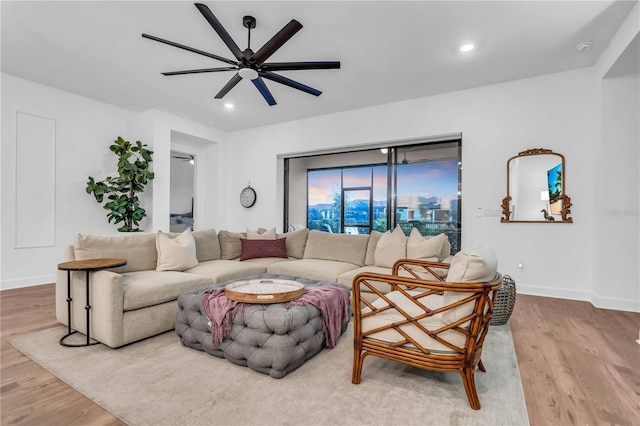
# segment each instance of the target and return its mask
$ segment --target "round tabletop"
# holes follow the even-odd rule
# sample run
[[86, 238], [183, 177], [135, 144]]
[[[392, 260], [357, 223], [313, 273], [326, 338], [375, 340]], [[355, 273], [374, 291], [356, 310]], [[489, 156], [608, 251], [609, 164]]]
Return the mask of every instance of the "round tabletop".
[[253, 279], [249, 280], [240, 280], [226, 285], [224, 289], [226, 298], [233, 300], [246, 303], [257, 303], [262, 304], [281, 303], [297, 299], [303, 295], [305, 291], [304, 284], [291, 280], [277, 279]]
[[127, 265], [127, 260], [120, 258], [97, 258], [95, 259], [91, 259], [71, 261], [58, 264], [58, 270], [79, 271], [96, 271], [116, 267]]

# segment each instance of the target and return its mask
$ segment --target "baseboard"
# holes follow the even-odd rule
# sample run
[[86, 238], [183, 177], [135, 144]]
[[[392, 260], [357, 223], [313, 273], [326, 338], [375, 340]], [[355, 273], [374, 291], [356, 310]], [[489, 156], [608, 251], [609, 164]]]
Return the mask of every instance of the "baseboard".
[[4, 280], [0, 282], [0, 289], [3, 290], [19, 288], [27, 287], [45, 284], [56, 283], [56, 275], [45, 275], [43, 276], [29, 277], [25, 278], [10, 280]]
[[628, 300], [615, 298], [605, 297], [594, 294], [592, 294], [591, 303], [598, 308], [632, 312], [636, 312], [640, 313], [640, 300]]
[[524, 285], [520, 285], [516, 284], [517, 293], [521, 294], [572, 300], [585, 301], [589, 302], [597, 308], [633, 312], [640, 312], [640, 301], [628, 300], [613, 298], [599, 296], [590, 292], [555, 288]]
[[574, 300], [585, 301], [591, 301], [591, 294], [587, 292], [575, 290], [571, 290], [559, 288], [524, 285], [519, 285], [516, 281], [516, 287], [517, 293], [536, 296], [550, 297], [554, 298]]

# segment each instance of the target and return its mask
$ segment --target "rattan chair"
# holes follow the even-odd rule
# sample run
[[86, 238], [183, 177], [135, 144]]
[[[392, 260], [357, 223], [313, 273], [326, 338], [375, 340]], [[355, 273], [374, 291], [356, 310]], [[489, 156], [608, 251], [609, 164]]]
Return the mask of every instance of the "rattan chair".
[[[364, 273], [358, 275], [353, 279], [352, 293], [354, 308], [354, 355], [352, 379], [353, 384], [360, 384], [363, 362], [366, 356], [371, 355], [423, 369], [457, 373], [461, 375], [470, 406], [474, 409], [481, 409], [475, 385], [474, 375], [477, 366], [482, 371], [486, 371], [481, 360], [482, 346], [488, 330], [496, 296], [502, 281], [502, 276], [493, 269], [493, 278], [485, 282], [445, 282], [450, 264], [403, 259], [395, 263], [392, 275]], [[370, 283], [381, 282], [389, 283], [391, 291], [385, 294]], [[372, 303], [360, 295], [362, 291], [374, 292], [378, 298]], [[399, 270], [406, 270], [413, 278], [399, 276]], [[430, 275], [430, 281], [423, 278]]]

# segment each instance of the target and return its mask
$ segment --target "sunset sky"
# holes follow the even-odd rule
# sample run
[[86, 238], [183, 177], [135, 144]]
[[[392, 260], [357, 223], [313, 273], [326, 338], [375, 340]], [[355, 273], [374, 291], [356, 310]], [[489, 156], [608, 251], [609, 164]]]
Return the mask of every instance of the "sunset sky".
[[[458, 163], [456, 159], [450, 161], [417, 163], [404, 165], [398, 164], [398, 195], [415, 195], [427, 198], [432, 197], [442, 198], [443, 208], [452, 199], [456, 199], [458, 190]], [[340, 170], [331, 169], [313, 171], [309, 172], [308, 185], [310, 206], [317, 204], [332, 202], [332, 192], [340, 190]], [[366, 187], [371, 185], [371, 168], [367, 167], [345, 168], [345, 189], [352, 187]], [[375, 166], [373, 183], [374, 200], [386, 201], [386, 165]]]

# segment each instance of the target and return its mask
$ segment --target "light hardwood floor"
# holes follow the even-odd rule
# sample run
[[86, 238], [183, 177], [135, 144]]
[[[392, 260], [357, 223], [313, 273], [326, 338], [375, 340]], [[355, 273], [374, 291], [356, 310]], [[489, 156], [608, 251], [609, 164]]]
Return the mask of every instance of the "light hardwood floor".
[[[532, 425], [640, 425], [640, 346], [636, 341], [640, 327], [640, 314], [598, 309], [586, 302], [518, 295], [514, 311], [510, 320], [524, 391], [529, 418]], [[122, 425], [118, 419], [28, 359], [6, 341], [10, 336], [55, 326], [54, 286], [51, 284], [0, 292], [1, 312], [1, 368], [0, 425]]]

